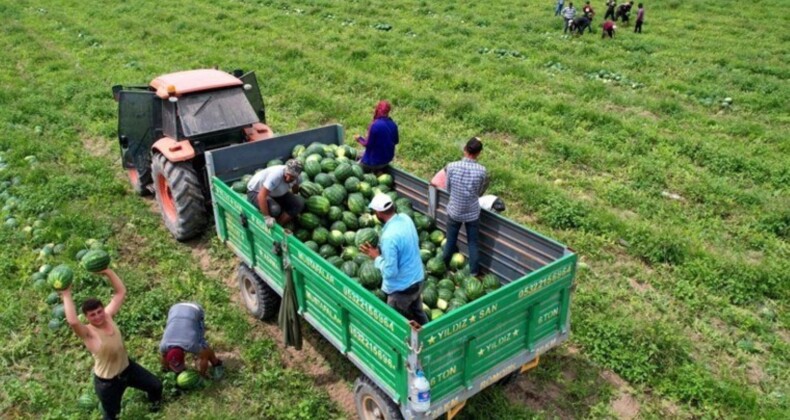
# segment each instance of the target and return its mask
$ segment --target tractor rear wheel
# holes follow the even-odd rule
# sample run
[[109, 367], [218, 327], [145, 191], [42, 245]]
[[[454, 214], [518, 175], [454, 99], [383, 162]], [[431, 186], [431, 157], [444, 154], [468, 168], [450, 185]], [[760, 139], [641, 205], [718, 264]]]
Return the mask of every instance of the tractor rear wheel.
[[156, 154], [153, 158], [152, 169], [155, 195], [160, 208], [165, 225], [174, 237], [179, 241], [184, 241], [200, 235], [207, 224], [207, 216], [204, 198], [199, 179], [190, 162], [170, 162], [163, 154]]

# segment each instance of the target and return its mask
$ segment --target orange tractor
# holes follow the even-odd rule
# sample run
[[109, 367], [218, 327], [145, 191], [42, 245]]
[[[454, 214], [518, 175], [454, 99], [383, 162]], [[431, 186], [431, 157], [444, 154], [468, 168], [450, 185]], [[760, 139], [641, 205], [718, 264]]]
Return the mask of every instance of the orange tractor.
[[118, 104], [118, 139], [121, 150], [122, 162], [134, 191], [140, 195], [155, 194], [166, 226], [177, 240], [184, 241], [201, 234], [207, 225], [211, 208], [209, 185], [205, 169], [205, 151], [240, 143], [264, 140], [274, 136], [271, 130], [265, 123], [265, 111], [263, 99], [254, 73], [237, 70], [232, 73], [210, 69], [201, 69], [168, 74], [157, 77], [147, 86], [112, 86], [113, 95]]

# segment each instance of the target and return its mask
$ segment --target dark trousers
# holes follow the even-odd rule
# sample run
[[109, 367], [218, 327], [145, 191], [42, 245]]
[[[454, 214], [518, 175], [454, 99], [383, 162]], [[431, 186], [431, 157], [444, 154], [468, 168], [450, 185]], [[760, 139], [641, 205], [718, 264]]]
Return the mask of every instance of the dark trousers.
[[421, 325], [428, 323], [428, 319], [422, 307], [423, 303], [421, 294], [424, 282], [419, 282], [402, 291], [394, 292], [387, 296], [387, 304], [392, 307], [407, 319], [414, 321]]
[[448, 217], [447, 228], [447, 239], [443, 253], [443, 258], [446, 265], [448, 264], [453, 254], [458, 252], [457, 242], [460, 229], [462, 225], [466, 225], [467, 245], [469, 253], [469, 261], [470, 273], [473, 275], [479, 275], [479, 252], [478, 245], [479, 219], [471, 222], [459, 222]]
[[363, 163], [360, 159], [359, 163], [365, 173], [373, 173], [377, 175], [386, 172], [390, 164], [370, 165]]
[[636, 22], [634, 32], [637, 33], [641, 33], [642, 31], [642, 27], [643, 21], [639, 20], [636, 20]]
[[604, 17], [604, 21], [610, 18], [613, 18], [611, 19], [615, 20], [615, 11], [614, 7], [610, 7], [612, 8], [607, 8], [607, 10]]
[[132, 360], [129, 360], [129, 365], [125, 370], [115, 377], [110, 379], [104, 379], [100, 378], [94, 374], [94, 385], [95, 391], [102, 405], [104, 412], [103, 419], [116, 419], [120, 413], [121, 407], [121, 401], [126, 388], [130, 387], [141, 390], [147, 393], [149, 402], [154, 403], [158, 403], [162, 398], [162, 384], [156, 376]]
[[[297, 217], [303, 210], [305, 203], [303, 198], [289, 191], [281, 197], [273, 197], [269, 196], [267, 200], [270, 216], [277, 218], [284, 211], [292, 217]], [[254, 205], [256, 209], [260, 210], [258, 203], [258, 192], [254, 191], [248, 191], [247, 196], [248, 201]]]

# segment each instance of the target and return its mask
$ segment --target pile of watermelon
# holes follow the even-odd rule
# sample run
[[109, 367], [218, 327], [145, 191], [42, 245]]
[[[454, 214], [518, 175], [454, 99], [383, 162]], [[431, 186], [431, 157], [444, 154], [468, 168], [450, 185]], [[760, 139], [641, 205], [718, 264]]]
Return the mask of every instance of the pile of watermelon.
[[[305, 209], [296, 223], [286, 226], [309, 248], [385, 302], [386, 296], [381, 290], [382, 275], [368, 256], [360, 252], [359, 247], [366, 242], [377, 246], [382, 223], [369, 211], [368, 204], [376, 193], [389, 194], [399, 213], [407, 214], [414, 222], [419, 234], [421, 259], [425, 265], [426, 285], [423, 297], [426, 313], [434, 319], [499, 287], [499, 280], [492, 274], [481, 281], [469, 275], [464, 256], [456, 253], [451, 260], [450, 267], [446, 267], [441, 257], [446, 235], [435, 226], [431, 218], [413, 210], [411, 201], [395, 193], [392, 176], [388, 174], [379, 175], [366, 174], [355, 160], [357, 153], [354, 148], [346, 145], [329, 145], [314, 143], [308, 146], [298, 145], [293, 149], [291, 157], [300, 160], [305, 167], [301, 177], [300, 193], [305, 199]], [[241, 194], [246, 194], [246, 187], [253, 174], [248, 174], [230, 185], [232, 189]], [[284, 159], [277, 159], [267, 163], [266, 167], [281, 164]]]

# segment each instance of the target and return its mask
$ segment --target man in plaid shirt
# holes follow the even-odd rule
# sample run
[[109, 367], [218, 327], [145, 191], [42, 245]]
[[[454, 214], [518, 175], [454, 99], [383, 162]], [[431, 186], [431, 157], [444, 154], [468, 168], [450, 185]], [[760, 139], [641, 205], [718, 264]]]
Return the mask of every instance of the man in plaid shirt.
[[477, 159], [483, 148], [483, 144], [479, 138], [475, 137], [468, 141], [464, 149], [464, 159], [447, 164], [446, 171], [447, 183], [446, 188], [451, 196], [447, 208], [448, 215], [447, 232], [447, 240], [443, 252], [444, 263], [448, 265], [453, 253], [458, 252], [457, 243], [458, 235], [462, 225], [466, 225], [467, 241], [469, 256], [470, 274], [477, 276], [479, 272], [479, 261], [478, 240], [480, 209], [479, 198], [488, 186], [488, 177], [485, 167], [478, 163]]

